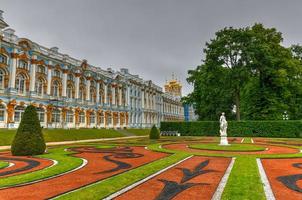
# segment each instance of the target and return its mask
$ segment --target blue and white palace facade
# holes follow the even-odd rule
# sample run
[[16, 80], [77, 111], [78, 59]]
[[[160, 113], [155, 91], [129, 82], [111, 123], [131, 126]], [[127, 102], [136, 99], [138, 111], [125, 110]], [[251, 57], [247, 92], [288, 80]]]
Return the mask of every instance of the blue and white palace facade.
[[115, 71], [109, 68], [105, 70], [90, 64], [85, 60], [79, 60], [59, 52], [57, 47], [49, 48], [40, 45], [26, 38], [20, 38], [15, 35], [15, 31], [8, 26], [3, 19], [1, 10], [0, 15], [0, 128], [17, 128], [27, 105], [32, 105], [36, 106], [41, 124], [44, 128], [141, 128], [150, 127], [154, 124], [159, 126], [161, 121], [171, 120], [176, 121], [184, 119], [184, 111], [179, 97], [163, 92], [162, 88], [156, 85], [151, 81], [146, 81], [137, 75], [133, 75], [125, 68]]

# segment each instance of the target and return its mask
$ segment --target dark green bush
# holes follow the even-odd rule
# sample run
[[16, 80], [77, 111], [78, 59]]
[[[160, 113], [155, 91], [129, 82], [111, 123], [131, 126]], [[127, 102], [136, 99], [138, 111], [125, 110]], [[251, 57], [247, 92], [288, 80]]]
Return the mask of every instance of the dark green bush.
[[33, 106], [31, 105], [26, 108], [20, 124], [12, 144], [11, 151], [13, 155], [18, 156], [36, 155], [43, 154], [45, 151], [46, 145], [43, 136], [42, 131], [36, 110], [37, 109]]
[[[289, 138], [302, 137], [302, 121], [296, 120], [291, 120], [287, 121], [228, 121], [228, 136], [232, 136], [249, 137], [284, 137]], [[219, 121], [198, 121], [196, 122], [161, 122], [161, 131], [176, 131], [180, 132], [184, 136], [219, 136]]]
[[155, 125], [154, 124], [150, 131], [149, 138], [152, 139], [159, 139], [160, 138], [160, 134], [158, 129], [157, 129]]

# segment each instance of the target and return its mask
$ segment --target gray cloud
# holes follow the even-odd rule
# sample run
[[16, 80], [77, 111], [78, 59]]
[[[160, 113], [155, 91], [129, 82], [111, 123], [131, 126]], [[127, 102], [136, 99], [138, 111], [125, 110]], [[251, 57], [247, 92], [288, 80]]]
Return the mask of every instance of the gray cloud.
[[115, 69], [123, 67], [129, 68], [131, 73], [138, 74], [145, 79], [150, 79], [162, 86], [167, 78], [174, 72], [181, 80], [184, 86], [184, 94], [190, 92], [192, 88], [186, 83], [187, 70], [194, 68], [200, 63], [203, 57], [202, 52], [205, 42], [211, 39], [216, 31], [226, 26], [232, 26], [236, 27], [252, 25], [256, 22], [260, 22], [269, 27], [275, 27], [284, 34], [284, 45], [289, 45], [295, 43], [301, 43], [302, 28], [300, 20], [302, 16], [301, 8], [302, 2], [295, 0], [288, 1], [268, 0], [264, 1], [258, 0], [210, 0], [206, 1], [198, 0], [105, 0], [0, 0], [0, 9], [5, 11], [4, 18], [16, 32], [18, 36], [28, 38], [45, 46], [50, 47], [55, 46], [59, 47], [59, 51], [79, 59], [87, 59], [89, 63], [104, 68], [111, 67]]

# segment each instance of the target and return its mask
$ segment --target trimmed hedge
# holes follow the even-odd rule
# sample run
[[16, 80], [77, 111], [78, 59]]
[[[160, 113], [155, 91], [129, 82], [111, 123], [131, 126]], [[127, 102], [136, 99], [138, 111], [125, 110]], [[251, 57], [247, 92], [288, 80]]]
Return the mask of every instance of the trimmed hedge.
[[[291, 120], [289, 121], [229, 121], [228, 124], [228, 131], [227, 129], [228, 136], [235, 137], [239, 136], [242, 137], [282, 137], [291, 138], [302, 137], [302, 120]], [[219, 121], [198, 121], [196, 122], [161, 122], [161, 131], [176, 131], [180, 132], [182, 136], [219, 136]]]
[[31, 105], [26, 108], [20, 124], [19, 126], [11, 147], [11, 151], [14, 156], [27, 156], [43, 154], [46, 148], [46, 145], [43, 136], [42, 131], [36, 110], [36, 108], [32, 105]]
[[150, 131], [149, 136], [150, 139], [159, 139], [160, 138], [160, 134], [158, 129], [157, 129], [155, 125], [154, 124]]

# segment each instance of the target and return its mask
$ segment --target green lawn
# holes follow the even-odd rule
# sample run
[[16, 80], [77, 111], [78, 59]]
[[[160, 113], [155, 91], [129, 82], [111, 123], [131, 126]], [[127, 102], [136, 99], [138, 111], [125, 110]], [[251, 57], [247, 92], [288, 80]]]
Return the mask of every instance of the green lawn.
[[[71, 130], [63, 129], [44, 129], [43, 131], [44, 137], [46, 142], [69, 141], [76, 140], [95, 139], [104, 138], [123, 137], [124, 135], [120, 133], [115, 130], [107, 129], [69, 129]], [[9, 145], [11, 144], [13, 139], [16, 132], [16, 130], [0, 129], [0, 146], [3, 145]]]
[[222, 200], [255, 200], [253, 199], [261, 200], [266, 200], [258, 169], [255, 157], [243, 156], [241, 157], [237, 157], [234, 165], [225, 188], [222, 196]]
[[211, 150], [226, 151], [261, 151], [265, 150], [265, 147], [255, 145], [247, 144], [232, 144], [227, 146], [223, 146], [213, 143], [215, 144], [194, 144], [190, 145], [191, 148], [207, 150]]
[[150, 131], [150, 129], [127, 129], [127, 133], [128, 132], [132, 133], [137, 136], [149, 135]]
[[0, 161], [0, 169], [2, 169], [10, 165], [9, 164], [8, 162]]

